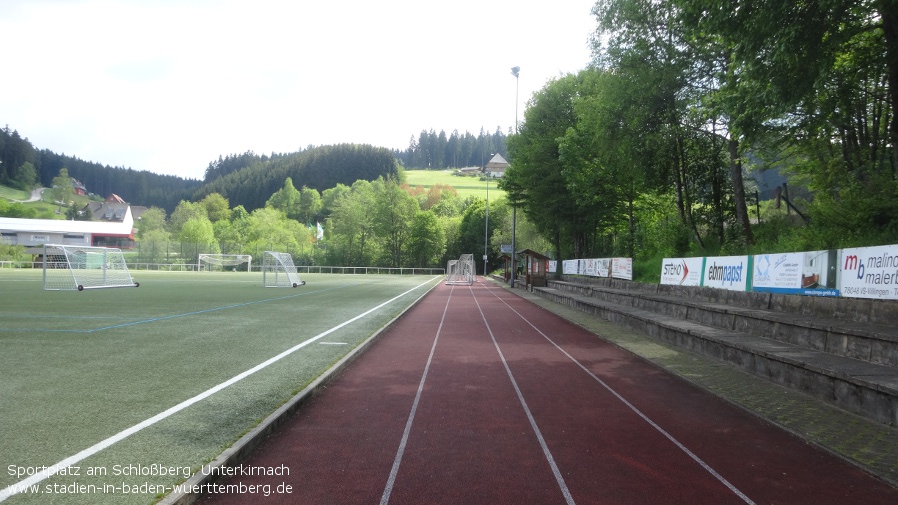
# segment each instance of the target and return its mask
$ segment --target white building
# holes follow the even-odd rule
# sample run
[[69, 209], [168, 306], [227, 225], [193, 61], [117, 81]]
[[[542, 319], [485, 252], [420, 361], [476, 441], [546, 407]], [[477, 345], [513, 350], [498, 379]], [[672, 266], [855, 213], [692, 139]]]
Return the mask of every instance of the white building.
[[117, 247], [122, 248], [132, 248], [134, 244], [134, 221], [129, 208], [123, 211], [120, 221], [107, 222], [55, 220], [51, 219], [28, 219], [0, 217], [0, 243], [11, 245], [19, 245], [27, 247], [35, 247], [49, 244]]

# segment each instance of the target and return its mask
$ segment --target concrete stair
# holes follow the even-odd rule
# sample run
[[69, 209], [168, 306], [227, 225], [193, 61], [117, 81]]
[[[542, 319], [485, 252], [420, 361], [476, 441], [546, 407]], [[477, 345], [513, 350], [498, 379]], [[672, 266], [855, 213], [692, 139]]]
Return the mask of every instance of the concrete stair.
[[888, 425], [898, 426], [898, 302], [727, 291], [708, 288], [652, 285], [607, 279], [575, 279], [549, 280], [547, 286], [531, 288], [535, 294], [639, 331], [658, 339], [734, 365], [747, 372], [830, 402], [843, 409]]

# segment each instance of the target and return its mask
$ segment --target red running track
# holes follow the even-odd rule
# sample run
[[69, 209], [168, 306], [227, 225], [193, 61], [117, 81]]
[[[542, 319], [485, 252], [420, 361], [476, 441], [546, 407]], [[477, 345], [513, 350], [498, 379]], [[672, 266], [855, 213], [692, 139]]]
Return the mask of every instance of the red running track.
[[[242, 467], [287, 467], [290, 476], [243, 476], [219, 480], [219, 493], [202, 496], [202, 504], [284, 503], [295, 504], [516, 504], [767, 503], [825, 505], [898, 503], [898, 490], [784, 431], [757, 418], [493, 284], [481, 281], [471, 286], [437, 286], [393, 326], [370, 349], [266, 441]], [[276, 491], [281, 483], [291, 486], [291, 493]], [[270, 496], [259, 494], [269, 485]]]

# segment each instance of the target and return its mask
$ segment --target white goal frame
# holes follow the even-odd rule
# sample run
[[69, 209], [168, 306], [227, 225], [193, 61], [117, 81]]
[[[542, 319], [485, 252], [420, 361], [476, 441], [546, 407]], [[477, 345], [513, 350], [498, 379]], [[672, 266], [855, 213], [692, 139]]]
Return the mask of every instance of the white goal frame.
[[476, 268], [472, 254], [462, 254], [458, 260], [449, 260], [447, 264], [447, 273], [445, 283], [449, 285], [472, 285], [474, 281], [476, 273]]
[[79, 290], [118, 287], [138, 287], [139, 283], [135, 282], [130, 274], [121, 249], [115, 248], [46, 244], [43, 250], [43, 290]]
[[271, 251], [265, 251], [263, 255], [263, 261], [262, 270], [264, 287], [297, 287], [305, 284], [305, 281], [300, 279], [295, 266], [293, 262], [292, 255], [288, 253]]
[[[251, 272], [252, 266], [252, 256], [241, 254], [218, 254], [204, 253], [198, 255], [198, 270], [215, 271], [223, 271], [224, 267], [235, 267], [243, 263], [247, 264], [246, 272]], [[220, 267], [216, 270], [213, 270], [213, 267]]]

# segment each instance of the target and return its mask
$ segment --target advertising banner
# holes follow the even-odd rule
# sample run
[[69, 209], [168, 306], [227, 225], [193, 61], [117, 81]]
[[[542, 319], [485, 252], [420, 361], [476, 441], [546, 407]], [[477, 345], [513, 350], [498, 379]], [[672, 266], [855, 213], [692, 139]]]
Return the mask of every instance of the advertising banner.
[[702, 285], [715, 288], [739, 291], [748, 291], [751, 287], [749, 280], [751, 273], [748, 256], [725, 256], [723, 257], [706, 257], [703, 269]]
[[824, 251], [754, 255], [753, 260], [752, 291], [821, 296], [839, 296], [839, 291], [836, 287], [836, 281], [837, 251]]
[[563, 270], [563, 274], [570, 275], [574, 275], [578, 273], [579, 265], [579, 260], [563, 260], [562, 265]]
[[633, 276], [632, 265], [632, 258], [612, 258], [611, 277], [617, 279], [632, 280]]
[[691, 258], [665, 258], [662, 263], [661, 284], [689, 286], [700, 286], [702, 279], [703, 262], [704, 258], [700, 257], [695, 257]]
[[878, 299], [898, 299], [898, 245], [842, 249], [840, 253], [839, 287], [841, 296], [848, 297]]

